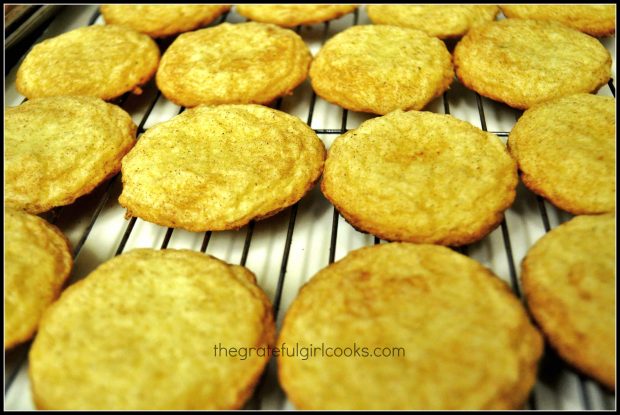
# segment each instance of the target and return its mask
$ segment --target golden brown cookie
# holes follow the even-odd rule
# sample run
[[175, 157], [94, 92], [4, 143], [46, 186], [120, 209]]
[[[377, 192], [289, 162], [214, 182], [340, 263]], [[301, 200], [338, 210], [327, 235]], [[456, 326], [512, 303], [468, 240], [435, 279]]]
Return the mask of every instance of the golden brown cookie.
[[311, 65], [310, 76], [313, 88], [318, 95], [330, 102], [350, 110], [380, 114], [385, 114], [396, 109], [420, 109], [433, 99], [447, 90], [454, 77], [451, 60], [451, 56], [443, 42], [420, 31], [392, 26], [367, 25], [351, 27], [328, 40]]
[[[39, 409], [152, 410], [239, 409], [250, 395], [268, 360], [268, 355], [249, 352], [249, 348], [266, 348], [274, 342], [275, 329], [270, 301], [256, 284], [254, 275], [244, 267], [228, 264], [205, 254], [184, 250], [162, 250], [138, 249], [107, 261], [84, 279], [65, 290], [60, 299], [45, 314], [30, 353], [30, 377], [34, 402]], [[237, 350], [236, 357], [232, 356], [230, 350], [233, 346]]]
[[59, 229], [39, 217], [20, 211], [9, 208], [4, 211], [4, 236], [5, 240], [4, 257], [5, 265], [4, 283], [5, 287], [4, 296], [4, 346], [5, 350], [30, 339], [36, 331], [43, 312], [59, 295], [63, 285], [70, 274], [73, 262], [68, 241]]
[[522, 265], [522, 285], [529, 308], [550, 343], [560, 356], [581, 371], [611, 389], [615, 389], [615, 331], [616, 323], [615, 300], [615, 220], [613, 214], [596, 216], [578, 216], [554, 229], [538, 241], [529, 251]]
[[111, 25], [94, 25], [73, 30], [37, 44], [28, 54], [18, 69], [16, 81], [16, 87], [19, 92], [30, 99], [41, 97], [65, 95], [94, 96], [108, 101], [130, 91], [140, 92], [139, 86], [145, 83], [155, 74], [159, 61], [159, 47], [150, 37], [127, 28]]
[[79, 197], [90, 192], [99, 184], [119, 171], [121, 158], [135, 145], [136, 126], [129, 115], [119, 107], [105, 102], [98, 98], [58, 96], [30, 100], [16, 107], [9, 107], [5, 112], [5, 154], [4, 158], [5, 190], [5, 205], [35, 213], [44, 212], [54, 207], [70, 204]]
[[423, 31], [430, 36], [435, 36], [442, 39], [449, 38], [457, 38], [463, 36], [472, 27], [494, 20], [499, 11], [498, 7], [494, 5], [369, 5], [366, 12], [373, 23], [399, 26]]
[[270, 5], [242, 4], [236, 6], [236, 12], [247, 18], [257, 22], [270, 23], [285, 27], [294, 27], [300, 25], [308, 25], [315, 24], [338, 18], [355, 10], [357, 6], [353, 5], [331, 4], [302, 4]]
[[210, 23], [230, 9], [231, 5], [174, 5], [170, 4], [162, 5], [144, 5], [112, 4], [101, 6], [101, 12], [107, 24], [113, 24], [127, 27], [155, 38], [167, 37], [194, 30]]
[[[279, 379], [289, 398], [298, 409], [322, 410], [326, 409], [393, 410], [518, 409], [525, 401], [536, 379], [537, 363], [542, 353], [542, 338], [530, 322], [524, 308], [506, 284], [474, 260], [441, 246], [392, 243], [359, 249], [319, 272], [302, 289], [287, 312], [277, 344], [282, 350], [278, 359]], [[323, 348], [312, 355], [307, 354], [309, 347]]]
[[506, 19], [479, 26], [469, 31], [455, 48], [454, 61], [457, 76], [469, 88], [488, 98], [505, 103], [515, 108], [526, 109], [534, 105], [554, 98], [578, 93], [595, 91], [610, 79], [611, 56], [605, 47], [596, 39], [556, 22], [521, 19]]
[[281, 96], [289, 94], [302, 82], [306, 79], [311, 59], [311, 54], [301, 37], [291, 30], [268, 24], [249, 22], [251, 23], [231, 24], [225, 23], [217, 26], [180, 35], [164, 53], [156, 78], [158, 87], [167, 98], [180, 106], [191, 107], [201, 104], [253, 103], [266, 104]]
[[326, 162], [321, 187], [324, 194], [354, 227], [388, 240], [438, 244], [455, 246], [467, 244], [481, 239], [501, 222], [504, 210], [512, 204], [518, 179], [516, 166], [500, 139], [452, 116], [414, 111], [406, 112], [396, 111], [385, 116], [372, 119], [336, 139], [330, 148]]
[[222, 14], [230, 10], [231, 5], [182, 5], [170, 4], [160, 5], [112, 4], [99, 7], [107, 24], [113, 24], [127, 27], [155, 38], [166, 37], [193, 30], [212, 22]]
[[298, 201], [313, 185], [321, 174], [325, 153], [323, 144], [313, 131], [298, 118], [270, 108], [257, 105], [221, 105], [196, 107], [148, 130], [122, 162], [123, 190], [118, 202], [127, 209], [127, 213], [164, 226], [179, 227], [192, 231], [222, 230], [239, 228], [250, 221], [269, 217]]
[[502, 5], [501, 8], [505, 16], [509, 18], [521, 18], [541, 20], [554, 20], [593, 36], [609, 36], [615, 33], [616, 5], [564, 5]]
[[615, 171], [616, 163], [615, 100], [610, 97], [597, 96], [589, 94], [579, 94], [551, 100], [531, 108], [523, 114], [511, 132], [508, 142], [509, 149], [518, 164], [524, 184], [534, 192], [548, 199], [558, 207], [574, 214], [592, 214], [610, 212], [615, 209], [616, 184]]

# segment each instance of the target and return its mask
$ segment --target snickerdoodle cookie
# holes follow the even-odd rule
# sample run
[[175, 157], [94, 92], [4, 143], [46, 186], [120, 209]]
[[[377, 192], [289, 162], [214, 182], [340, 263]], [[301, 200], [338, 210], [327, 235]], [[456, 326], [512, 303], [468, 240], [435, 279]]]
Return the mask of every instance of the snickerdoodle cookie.
[[502, 221], [504, 211], [512, 204], [518, 179], [516, 165], [499, 138], [451, 116], [415, 111], [395, 111], [385, 116], [372, 119], [336, 139], [328, 153], [321, 187], [324, 194], [354, 227], [388, 240], [438, 244], [455, 246], [471, 243], [484, 237]]
[[506, 284], [477, 262], [446, 247], [397, 243], [390, 243], [359, 249], [319, 272], [304, 286], [287, 312], [277, 344], [280, 348], [278, 363], [280, 384], [298, 409], [414, 410], [517, 409], [525, 402], [535, 382], [538, 362], [543, 350], [542, 337], [530, 322], [523, 306]]
[[113, 4], [101, 6], [101, 13], [108, 24], [125, 26], [155, 38], [165, 37], [193, 30], [210, 23], [222, 14], [230, 9], [230, 5], [179, 5], [169, 4], [161, 5]]
[[160, 54], [157, 44], [148, 36], [128, 28], [112, 25], [94, 25], [73, 30], [37, 44], [27, 55], [17, 71], [16, 87], [19, 92], [30, 99], [41, 97], [65, 95], [93, 96], [108, 100], [114, 99], [130, 91], [140, 92], [139, 87], [148, 81], [155, 73], [158, 66]]
[[595, 91], [610, 79], [611, 57], [607, 50], [597, 39], [556, 22], [521, 19], [506, 19], [473, 28], [457, 45], [454, 52], [454, 63], [457, 76], [469, 88], [484, 96], [519, 109], [526, 109], [536, 104], [562, 96]]
[[357, 6], [353, 5], [331, 4], [289, 4], [267, 5], [237, 5], [236, 10], [239, 14], [255, 21], [266, 23], [272, 23], [284, 27], [294, 27], [300, 25], [308, 25], [320, 23], [337, 18], [354, 11]]
[[72, 258], [68, 242], [59, 229], [37, 216], [9, 208], [5, 210], [4, 223], [5, 248], [4, 253], [5, 269], [4, 280], [5, 287], [4, 296], [4, 348], [8, 349], [31, 338], [36, 330], [43, 312], [58, 296], [72, 268]]
[[431, 36], [435, 36], [443, 39], [448, 38], [457, 38], [463, 36], [472, 27], [494, 20], [499, 11], [498, 7], [494, 5], [368, 5], [367, 10], [368, 14], [373, 23], [393, 25], [421, 30]]
[[522, 264], [522, 285], [528, 306], [548, 340], [562, 358], [611, 389], [615, 387], [615, 333], [616, 321], [615, 302], [616, 284], [615, 271], [616, 261], [614, 245], [615, 239], [615, 219], [613, 214], [595, 216], [578, 216], [554, 229], [544, 236], [531, 248]]
[[[59, 300], [45, 313], [29, 356], [33, 400], [39, 409], [85, 410], [89, 409], [138, 410], [239, 409], [249, 397], [269, 358], [265, 351], [274, 341], [275, 331], [271, 303], [256, 283], [254, 275], [244, 267], [228, 264], [210, 256], [194, 251], [137, 249], [107, 261], [86, 277], [64, 291]], [[250, 347], [264, 351], [250, 354]], [[229, 350], [236, 349], [235, 357]]]
[[250, 22], [237, 24], [224, 23], [217, 26], [180, 35], [165, 52], [156, 76], [158, 87], [167, 98], [179, 105], [191, 107], [201, 104], [246, 104], [250, 103], [267, 104], [282, 96], [289, 94], [302, 82], [306, 79], [312, 57], [308, 48], [300, 36], [293, 31], [270, 24]]
[[328, 101], [350, 110], [380, 114], [384, 114], [397, 109], [421, 109], [434, 98], [442, 94], [450, 86], [454, 76], [450, 54], [443, 42], [420, 31], [392, 26], [366, 25], [352, 27], [338, 34], [326, 42], [311, 65], [310, 76], [313, 88], [317, 94]]
[[616, 161], [615, 100], [610, 97], [597, 96], [589, 94], [579, 94], [551, 100], [531, 108], [522, 115], [511, 131], [508, 142], [509, 149], [518, 164], [524, 184], [534, 192], [545, 197], [558, 207], [574, 214], [593, 214], [613, 211], [615, 207]]
[[35, 213], [72, 203], [79, 197], [92, 191], [96, 186], [120, 170], [122, 157], [135, 145], [136, 127], [129, 115], [119, 107], [93, 97], [80, 97], [58, 96], [30, 100], [16, 107], [7, 108], [5, 112], [5, 155], [4, 159], [5, 189], [5, 205]]
[[541, 20], [551, 20], [558, 21], [573, 28], [593, 36], [607, 36], [615, 34], [616, 5], [564, 5], [504, 5], [500, 7], [507, 18], [523, 18]]
[[325, 154], [324, 146], [312, 129], [299, 119], [283, 112], [259, 105], [222, 105], [196, 107], [148, 130], [122, 162], [123, 188], [119, 203], [127, 209], [127, 213], [164, 226], [179, 227], [192, 231], [222, 230], [239, 228], [250, 221], [268, 217], [295, 203], [314, 185], [322, 171]]

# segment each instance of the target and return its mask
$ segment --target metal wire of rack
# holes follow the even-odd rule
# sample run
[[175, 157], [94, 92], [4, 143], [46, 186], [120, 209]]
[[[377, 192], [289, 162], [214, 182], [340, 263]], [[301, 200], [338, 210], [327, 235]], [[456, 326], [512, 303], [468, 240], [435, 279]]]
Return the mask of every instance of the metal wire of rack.
[[[250, 257], [252, 245], [259, 254], [270, 253], [269, 258], [280, 258], [274, 265], [265, 267], [278, 277], [269, 279], [266, 290], [271, 297], [278, 326], [297, 289], [315, 273], [301, 271], [295, 262], [296, 278], [287, 277], [292, 251], [298, 261], [308, 262], [304, 249], [324, 248], [328, 241], [327, 258], [312, 267], [316, 270], [339, 259], [352, 249], [364, 245], [382, 243], [379, 238], [360, 233], [347, 224], [335, 208], [327, 203], [315, 189], [308, 196], [271, 219], [259, 223], [251, 222], [239, 232], [228, 232], [227, 237], [233, 241], [223, 259], [246, 266], [249, 259], [256, 263], [255, 256]], [[459, 252], [473, 257], [491, 268], [509, 283], [517, 296], [521, 298], [517, 261], [536, 238], [532, 235], [523, 236], [512, 211], [528, 210], [528, 223], [539, 219], [542, 229], [532, 233], [540, 236], [570, 217], [520, 186], [515, 204], [507, 213], [499, 228], [481, 242], [460, 248]], [[139, 220], [132, 216], [123, 228], [116, 225], [117, 233], [103, 225], [103, 234], [98, 222], [107, 222], [106, 214], [115, 203], [113, 196], [119, 192], [119, 174], [111, 179], [92, 194], [77, 201], [76, 206], [54, 209], [47, 218], [65, 230], [64, 225], [68, 228], [77, 269], [80, 255], [87, 244], [96, 245], [103, 235], [121, 235], [117, 243], [109, 244], [113, 249], [112, 257], [121, 254], [129, 245]], [[539, 381], [526, 405], [526, 409], [615, 409], [615, 396], [582, 375], [574, 372], [563, 363], [551, 349], [547, 348], [540, 372], [542, 376], [548, 371], [555, 373], [552, 378]], [[336, 135], [346, 133], [351, 118], [348, 111], [324, 102], [308, 86], [302, 100], [308, 101], [305, 117], [307, 123], [329, 145]], [[5, 409], [32, 409], [27, 376], [28, 342], [5, 355]], [[466, 118], [477, 117], [481, 128], [488, 132], [485, 99], [455, 82], [451, 90], [429, 106], [430, 111], [452, 114], [450, 100], [460, 108], [468, 100], [468, 110], [475, 108], [476, 113], [470, 112]], [[245, 407], [249, 409], [292, 409], [278, 386], [275, 363], [273, 359], [256, 387], [255, 394]], [[137, 109], [129, 101], [141, 101], [139, 108], [138, 136], [144, 133], [149, 123], [157, 123], [171, 117], [153, 120], [156, 107], [174, 108], [152, 84], [145, 86], [143, 97], [131, 97], [128, 93], [116, 102], [129, 111]], [[322, 24], [318, 46], [323, 45], [334, 25], [339, 27], [334, 32], [358, 23], [365, 17], [358, 9], [353, 15]], [[150, 247], [168, 248], [175, 234], [187, 237], [187, 232], [148, 224], [152, 228], [166, 229], [160, 243], [160, 230], [151, 233]], [[313, 127], [318, 102], [323, 106], [323, 114], [340, 112], [339, 125]], [[210, 249], [214, 234], [209, 231], [199, 238], [192, 234], [193, 248], [205, 253]], [[91, 257], [88, 265], [74, 271], [71, 281], [84, 277], [95, 265]], [[277, 244], [279, 255], [266, 248], [266, 234], [274, 234], [279, 241], [284, 237], [283, 243], [269, 241], [275, 249]], [[233, 22], [243, 21], [233, 13], [222, 16], [214, 25], [229, 20]], [[494, 128], [491, 132], [503, 139], [508, 137], [510, 128]], [[317, 241], [312, 235], [320, 225], [330, 229]], [[72, 216], [77, 210], [82, 225], [77, 233], [71, 224], [76, 221]], [[96, 9], [87, 21], [88, 26], [101, 20]], [[324, 212], [315, 224], [313, 213], [319, 204]], [[357, 124], [369, 117], [354, 113]], [[607, 86], [615, 98], [615, 87], [612, 79]], [[273, 106], [280, 109], [286, 101], [279, 99]], [[526, 243], [513, 244], [512, 239], [526, 239]], [[236, 262], [229, 259], [234, 256], [230, 251], [240, 253]], [[486, 108], [495, 108], [499, 105], [488, 101]], [[69, 29], [62, 28], [62, 17], [58, 17], [61, 32]], [[261, 273], [249, 266], [257, 275], [261, 284]], [[312, 246], [305, 245], [309, 232]], [[293, 105], [292, 109], [301, 117], [300, 110]], [[296, 225], [304, 227], [301, 231], [295, 232]], [[497, 252], [496, 246], [501, 246], [503, 254]], [[488, 266], [497, 262], [502, 262], [498, 267]], [[307, 271], [309, 267], [305, 264], [301, 269]], [[288, 210], [288, 221], [283, 220]], [[185, 108], [176, 108], [180, 114]], [[536, 210], [536, 219], [531, 215]], [[520, 251], [515, 255], [515, 246]], [[470, 102], [473, 94], [475, 103]], [[138, 227], [145, 225], [141, 220]]]

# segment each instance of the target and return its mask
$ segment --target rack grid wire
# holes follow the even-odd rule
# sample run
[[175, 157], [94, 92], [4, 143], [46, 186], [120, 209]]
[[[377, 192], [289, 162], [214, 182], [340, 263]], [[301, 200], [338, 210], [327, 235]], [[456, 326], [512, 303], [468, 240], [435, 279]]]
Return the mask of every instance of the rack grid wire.
[[[84, 277], [101, 263], [127, 250], [140, 247], [193, 249], [213, 255], [228, 262], [246, 266], [256, 274], [258, 282], [272, 300], [278, 328], [288, 307], [303, 284], [320, 269], [360, 247], [385, 242], [376, 237], [359, 232], [349, 225], [315, 188], [300, 201], [272, 218], [250, 224], [237, 231], [194, 233], [178, 229], [161, 227], [133, 217], [125, 221], [123, 210], [116, 201], [121, 190], [120, 173], [71, 205], [55, 209], [45, 215], [48, 220], [60, 227], [72, 243], [75, 264], [69, 284]], [[508, 283], [520, 299], [519, 264], [530, 246], [545, 233], [572, 217], [519, 184], [515, 201], [498, 228], [481, 241], [456, 250], [479, 261]], [[615, 409], [615, 394], [571, 369], [547, 346], [539, 371], [539, 379], [524, 409]], [[452, 115], [493, 133], [505, 141], [521, 112], [484, 98], [455, 81], [449, 91], [429, 104], [425, 110]], [[329, 148], [334, 138], [374, 116], [344, 110], [317, 97], [306, 80], [292, 95], [277, 100], [273, 106], [304, 119]], [[138, 137], [153, 125], [167, 120], [185, 110], [164, 98], [151, 80], [140, 96], [126, 94], [114, 102], [131, 114], [138, 127]], [[33, 409], [27, 371], [29, 342], [5, 353], [5, 409]], [[278, 385], [275, 361], [271, 360], [246, 408], [251, 409], [294, 409]], [[352, 25], [371, 23], [361, 7], [354, 13], [326, 23], [295, 28], [315, 54], [328, 38]], [[84, 25], [104, 24], [96, 6], [67, 6], [48, 26], [38, 42]], [[19, 63], [5, 76], [5, 105], [17, 105], [25, 100], [15, 90], [15, 73]], [[612, 79], [597, 93], [615, 97], [615, 37], [601, 40], [613, 56]], [[238, 23], [246, 20], [232, 10], [211, 25], [223, 22]], [[160, 41], [160, 47], [164, 49], [170, 42]]]

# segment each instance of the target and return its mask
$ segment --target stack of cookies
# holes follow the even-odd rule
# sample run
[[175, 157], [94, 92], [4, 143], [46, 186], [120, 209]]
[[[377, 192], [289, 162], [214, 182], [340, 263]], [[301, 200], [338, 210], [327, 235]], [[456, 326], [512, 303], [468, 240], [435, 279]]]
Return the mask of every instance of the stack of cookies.
[[[611, 55], [596, 37], [615, 33], [615, 6], [504, 6], [500, 9], [491, 5], [377, 5], [365, 7], [372, 24], [352, 26], [329, 39], [314, 57], [295, 27], [326, 22], [360, 10], [355, 5], [239, 5], [234, 10], [251, 22], [212, 24], [232, 9], [230, 5], [102, 5], [104, 24], [77, 29], [35, 45], [17, 70], [16, 88], [28, 101], [5, 112], [6, 285], [5, 350], [35, 337], [29, 357], [33, 397], [37, 407], [47, 409], [239, 409], [250, 398], [271, 355], [262, 353], [244, 359], [216, 356], [214, 342], [239, 348], [308, 347], [322, 343], [344, 348], [357, 342], [375, 351], [398, 344], [406, 353], [390, 359], [279, 356], [279, 381], [292, 402], [301, 409], [519, 409], [535, 384], [544, 337], [565, 361], [613, 390], [615, 383], [614, 363], [615, 99], [593, 95], [611, 76]], [[272, 304], [251, 271], [204, 254], [183, 250], [136, 249], [103, 263], [88, 276], [64, 290], [73, 262], [68, 242], [59, 229], [35, 215], [72, 203], [121, 171], [123, 188], [118, 201], [128, 214], [162, 226], [197, 232], [231, 230], [271, 216], [299, 202], [319, 181], [322, 194], [354, 228], [391, 242], [357, 250], [312, 277], [289, 308], [277, 339]], [[522, 263], [522, 286], [530, 314], [508, 285], [481, 264], [451, 249], [480, 241], [497, 227], [514, 201], [519, 178], [528, 189], [577, 217], [551, 231], [533, 246]], [[422, 111], [436, 98], [442, 96], [456, 79], [474, 92], [524, 112], [505, 143], [495, 135], [452, 116]], [[344, 109], [377, 115], [335, 139], [329, 150], [307, 123], [278, 109], [280, 100], [308, 79], [315, 95]], [[180, 114], [149, 129], [139, 137], [132, 117], [117, 105], [120, 97], [139, 93], [151, 79], [164, 98], [181, 107]]]

